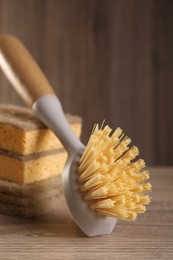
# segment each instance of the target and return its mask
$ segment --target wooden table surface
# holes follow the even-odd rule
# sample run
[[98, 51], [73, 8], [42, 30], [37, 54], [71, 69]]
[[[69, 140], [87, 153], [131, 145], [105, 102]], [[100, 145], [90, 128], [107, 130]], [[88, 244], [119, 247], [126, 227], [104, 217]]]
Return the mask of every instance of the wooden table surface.
[[151, 182], [153, 187], [152, 196], [152, 202], [148, 208], [147, 212], [139, 217], [137, 221], [133, 223], [124, 221], [118, 221], [116, 227], [111, 235], [101, 236], [100, 237], [88, 238], [82, 233], [74, 223], [67, 208], [63, 198], [62, 197], [58, 206], [57, 204], [57, 211], [42, 218], [30, 220], [0, 215], [0, 259], [25, 259], [113, 259], [156, 259], [160, 260], [167, 259], [173, 259], [173, 168], [156, 168], [150, 168], [151, 178]]

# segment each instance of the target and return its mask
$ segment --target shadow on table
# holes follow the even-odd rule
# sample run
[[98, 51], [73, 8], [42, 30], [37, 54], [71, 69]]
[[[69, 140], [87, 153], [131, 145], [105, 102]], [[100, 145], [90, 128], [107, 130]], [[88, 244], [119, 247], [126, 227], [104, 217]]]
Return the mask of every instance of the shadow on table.
[[60, 212], [54, 211], [46, 215], [41, 216], [28, 219], [26, 224], [26, 222], [25, 221], [24, 227], [28, 232], [27, 236], [31, 236], [50, 237], [85, 237], [85, 235], [78, 227], [73, 220], [70, 215], [70, 211], [69, 213], [67, 209], [67, 212]]

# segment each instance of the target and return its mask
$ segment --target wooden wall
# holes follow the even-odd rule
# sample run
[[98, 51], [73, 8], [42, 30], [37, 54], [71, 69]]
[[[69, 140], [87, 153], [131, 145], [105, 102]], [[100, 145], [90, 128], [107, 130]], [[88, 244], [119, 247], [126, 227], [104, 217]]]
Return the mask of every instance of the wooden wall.
[[[0, 0], [0, 34], [7, 33], [16, 35], [24, 42], [38, 62], [54, 87], [62, 102], [65, 111], [80, 115], [84, 118], [83, 137], [84, 143], [88, 138], [93, 124], [97, 122], [101, 123], [103, 119], [115, 129], [118, 125], [130, 136], [140, 149], [142, 155], [148, 164], [167, 165], [173, 165], [173, 85], [173, 0], [168, 0]], [[23, 104], [4, 78], [0, 73], [0, 103], [10, 103]]]

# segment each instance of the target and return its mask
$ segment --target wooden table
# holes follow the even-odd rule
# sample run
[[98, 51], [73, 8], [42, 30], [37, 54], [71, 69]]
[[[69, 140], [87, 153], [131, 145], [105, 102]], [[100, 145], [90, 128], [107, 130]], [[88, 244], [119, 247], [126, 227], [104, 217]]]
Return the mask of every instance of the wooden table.
[[78, 228], [74, 223], [62, 197], [57, 207], [57, 211], [42, 218], [31, 220], [0, 215], [0, 259], [21, 259], [25, 260], [30, 259], [108, 259], [130, 259], [156, 259], [160, 260], [167, 259], [173, 259], [173, 168], [150, 168], [151, 178], [151, 182], [153, 186], [152, 198], [152, 202], [145, 214], [140, 216], [135, 223], [123, 221], [118, 221], [116, 228], [111, 235], [103, 236], [92, 238], [87, 238]]

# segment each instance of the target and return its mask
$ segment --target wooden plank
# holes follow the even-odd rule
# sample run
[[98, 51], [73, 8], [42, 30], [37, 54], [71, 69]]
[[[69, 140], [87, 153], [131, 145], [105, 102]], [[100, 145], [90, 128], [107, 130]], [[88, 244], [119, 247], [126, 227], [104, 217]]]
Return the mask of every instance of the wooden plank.
[[[1, 34], [10, 34], [14, 35], [20, 39], [27, 47], [36, 59], [40, 65], [41, 63], [41, 49], [43, 38], [41, 37], [42, 29], [43, 11], [42, 5], [40, 0], [36, 1], [32, 0], [28, 1], [16, 0], [12, 1], [8, 0], [7, 1], [1, 0], [0, 3], [1, 7], [0, 12], [0, 30]], [[12, 103], [19, 104], [23, 105], [23, 102], [5, 79], [1, 75], [0, 80], [0, 103]]]
[[[93, 124], [97, 122], [101, 123], [103, 119], [114, 128], [118, 126], [122, 127], [140, 149], [142, 158], [143, 156], [148, 164], [172, 165], [173, 151], [173, 139], [170, 138], [173, 121], [172, 99], [173, 94], [172, 81], [173, 53], [172, 48], [173, 38], [172, 30], [173, 8], [171, 0], [160, 1], [150, 0], [133, 0], [129, 1], [123, 0], [37, 0], [0, 0], [0, 32], [14, 34], [24, 42], [40, 65], [55, 89], [62, 102], [65, 111], [81, 115], [84, 120], [84, 125], [82, 139], [86, 143], [89, 137]], [[0, 77], [0, 102], [24, 104], [3, 77]]]
[[[61, 199], [56, 211], [41, 218], [37, 218], [30, 220], [0, 215], [0, 259], [59, 259], [122, 259], [158, 259], [173, 259], [173, 191], [170, 186], [173, 182], [173, 168], [150, 168], [153, 188], [152, 197], [152, 202], [145, 214], [140, 216], [136, 222], [119, 221], [115, 229], [111, 235], [103, 236], [92, 238], [87, 238], [78, 228], [74, 223], [67, 208], [63, 196]], [[166, 207], [168, 202], [171, 207]], [[159, 190], [156, 189], [159, 185]]]
[[[153, 92], [154, 98], [154, 125], [154, 129], [155, 127], [153, 138], [154, 136], [155, 158], [154, 163], [158, 165], [165, 165], [163, 164], [171, 165], [173, 162], [172, 150], [173, 142], [172, 134], [173, 122], [173, 107], [172, 103], [173, 91], [173, 79], [172, 75], [173, 71], [173, 32], [172, 28], [173, 20], [173, 2], [169, 0], [165, 1], [160, 0], [155, 2], [154, 19], [154, 35], [153, 33], [154, 40], [154, 44], [155, 48], [153, 53], [154, 69], [154, 74], [153, 72], [154, 80]], [[165, 138], [161, 137], [165, 136]]]

